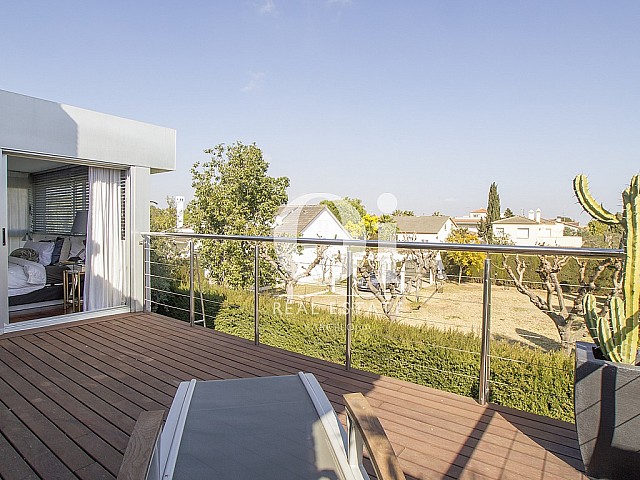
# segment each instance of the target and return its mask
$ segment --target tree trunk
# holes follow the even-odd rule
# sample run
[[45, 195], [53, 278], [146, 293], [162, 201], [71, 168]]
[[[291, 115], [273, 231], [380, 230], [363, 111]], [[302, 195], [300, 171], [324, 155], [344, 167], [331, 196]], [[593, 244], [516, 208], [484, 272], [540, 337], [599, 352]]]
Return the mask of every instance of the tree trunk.
[[458, 285], [462, 284], [461, 283], [462, 271], [462, 266], [459, 266], [459, 272]]
[[292, 303], [294, 299], [294, 290], [295, 282], [291, 281], [287, 281], [286, 284], [286, 295], [287, 303]]

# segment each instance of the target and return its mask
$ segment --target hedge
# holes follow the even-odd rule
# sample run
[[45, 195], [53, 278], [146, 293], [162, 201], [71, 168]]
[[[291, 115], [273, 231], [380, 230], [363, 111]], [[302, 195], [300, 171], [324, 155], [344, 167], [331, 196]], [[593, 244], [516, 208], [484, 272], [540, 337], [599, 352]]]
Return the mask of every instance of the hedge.
[[[395, 323], [369, 315], [356, 315], [352, 332], [352, 367], [463, 395], [477, 398], [478, 390], [480, 338], [474, 334], [449, 330], [445, 331], [429, 326], [418, 327]], [[573, 422], [573, 359], [558, 352], [546, 352], [522, 345], [498, 340], [491, 342], [491, 402], [550, 417]], [[306, 304], [286, 304], [284, 299], [260, 295], [260, 342], [268, 345], [341, 364], [345, 361], [345, 317], [342, 312], [334, 313]], [[205, 294], [208, 327], [251, 340], [254, 334], [253, 311], [253, 293], [216, 288]], [[188, 316], [186, 312], [170, 308], [158, 307], [159, 313], [186, 320]], [[171, 304], [188, 310], [188, 298], [173, 295]]]

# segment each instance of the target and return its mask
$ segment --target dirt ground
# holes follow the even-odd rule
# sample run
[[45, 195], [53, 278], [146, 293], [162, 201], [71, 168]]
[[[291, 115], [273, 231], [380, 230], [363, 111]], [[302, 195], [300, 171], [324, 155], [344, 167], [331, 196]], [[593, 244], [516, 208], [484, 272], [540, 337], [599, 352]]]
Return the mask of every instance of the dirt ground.
[[[483, 293], [482, 284], [476, 283], [457, 284], [447, 282], [441, 292], [436, 292], [433, 286], [423, 289], [420, 302], [407, 298], [403, 301], [397, 320], [413, 325], [428, 325], [444, 329], [452, 328], [460, 331], [480, 334], [482, 322], [482, 301]], [[491, 332], [493, 338], [518, 342], [548, 350], [555, 350], [559, 348], [559, 336], [551, 319], [530, 303], [529, 299], [514, 289], [495, 285], [492, 289]], [[345, 289], [337, 289], [335, 294], [318, 292], [318, 288], [307, 290], [302, 286], [295, 290], [306, 301], [336, 312], [342, 312], [345, 300]], [[370, 292], [356, 292], [356, 312], [371, 312], [382, 313], [379, 303]]]

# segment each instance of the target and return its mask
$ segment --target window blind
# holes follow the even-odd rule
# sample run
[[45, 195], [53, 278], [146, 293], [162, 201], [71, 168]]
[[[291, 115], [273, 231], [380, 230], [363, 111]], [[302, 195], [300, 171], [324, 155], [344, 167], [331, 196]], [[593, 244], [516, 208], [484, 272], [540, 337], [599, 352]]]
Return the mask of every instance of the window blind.
[[127, 175], [127, 171], [122, 170], [120, 174], [120, 206], [121, 216], [120, 220], [121, 224], [120, 226], [121, 230], [121, 240], [126, 240], [126, 189]]
[[69, 235], [72, 227], [76, 210], [88, 210], [89, 202], [88, 167], [79, 166], [59, 169], [33, 174], [31, 187], [32, 191], [32, 232]]
[[[31, 223], [33, 232], [68, 235], [72, 227], [76, 210], [89, 210], [89, 198], [88, 167], [80, 166], [59, 169], [33, 174], [30, 193], [30, 199], [32, 207], [32, 219]], [[126, 193], [127, 171], [123, 169], [120, 173], [120, 211], [121, 215], [120, 224], [122, 241], [126, 238]]]

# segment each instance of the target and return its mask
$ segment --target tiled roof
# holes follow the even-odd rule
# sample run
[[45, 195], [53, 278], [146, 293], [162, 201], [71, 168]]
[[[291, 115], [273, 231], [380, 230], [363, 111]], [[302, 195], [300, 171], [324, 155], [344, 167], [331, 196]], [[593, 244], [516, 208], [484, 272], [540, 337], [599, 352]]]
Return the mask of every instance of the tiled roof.
[[459, 218], [457, 217], [452, 220], [459, 226], [466, 226], [470, 225], [474, 226], [478, 224], [479, 223], [481, 219], [479, 218], [469, 218], [461, 217]]
[[473, 210], [469, 213], [487, 213], [487, 210], [483, 208], [479, 209]]
[[532, 225], [537, 225], [542, 224], [553, 225], [557, 222], [545, 219], [541, 219], [539, 223], [526, 217], [515, 215], [516, 216], [501, 219], [493, 222], [493, 225], [513, 225], [517, 224]]
[[276, 215], [276, 221], [281, 222], [274, 227], [274, 234], [280, 236], [292, 236], [296, 237], [304, 231], [327, 207], [323, 205], [287, 205], [280, 207]]
[[393, 219], [397, 224], [399, 233], [433, 234], [437, 234], [442, 228], [446, 222], [451, 217], [445, 216], [394, 216]]

